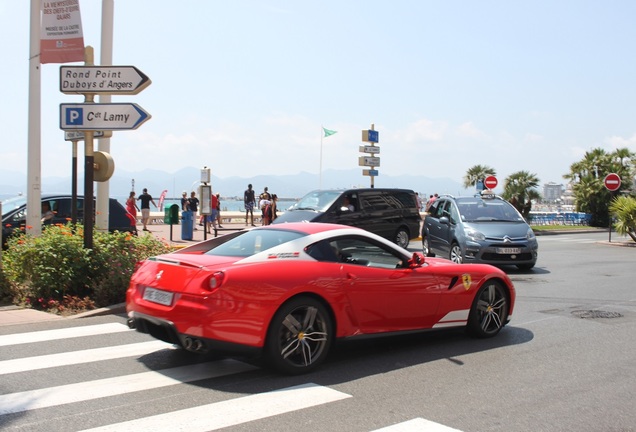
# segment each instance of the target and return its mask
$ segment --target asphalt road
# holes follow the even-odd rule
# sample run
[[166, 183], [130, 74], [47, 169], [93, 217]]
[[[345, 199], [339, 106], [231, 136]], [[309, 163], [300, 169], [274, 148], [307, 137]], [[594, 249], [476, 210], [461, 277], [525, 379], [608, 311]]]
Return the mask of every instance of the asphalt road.
[[195, 357], [125, 328], [125, 317], [117, 315], [25, 325], [0, 327], [0, 429], [26, 431], [75, 431], [107, 426], [112, 430], [186, 430], [279, 431], [283, 430], [340, 431], [610, 431], [636, 431], [636, 371], [636, 295], [634, 291], [636, 249], [606, 245], [607, 233], [541, 236], [538, 267], [528, 272], [508, 269], [519, 294], [512, 322], [496, 339], [473, 340], [457, 330], [339, 345], [318, 372], [298, 377], [280, 376], [249, 362], [208, 357]]

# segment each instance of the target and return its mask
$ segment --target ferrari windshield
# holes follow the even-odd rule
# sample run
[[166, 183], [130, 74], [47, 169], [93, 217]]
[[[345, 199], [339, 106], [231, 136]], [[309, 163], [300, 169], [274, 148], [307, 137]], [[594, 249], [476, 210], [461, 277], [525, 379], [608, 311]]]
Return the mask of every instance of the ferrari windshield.
[[325, 191], [318, 190], [309, 193], [288, 210], [312, 210], [321, 212], [325, 212], [336, 200], [336, 199], [342, 195], [342, 191], [330, 190], [323, 190]]
[[486, 221], [509, 222], [516, 222], [525, 221], [519, 213], [511, 204], [504, 200], [498, 199], [489, 200], [478, 198], [467, 198], [465, 199], [457, 199], [457, 205], [462, 221], [467, 222], [482, 222]]
[[268, 229], [264, 230], [260, 229], [253, 229], [255, 230], [246, 231], [228, 241], [218, 245], [204, 254], [208, 255], [219, 256], [248, 257], [261, 252], [304, 236], [307, 234], [288, 230], [282, 230]]

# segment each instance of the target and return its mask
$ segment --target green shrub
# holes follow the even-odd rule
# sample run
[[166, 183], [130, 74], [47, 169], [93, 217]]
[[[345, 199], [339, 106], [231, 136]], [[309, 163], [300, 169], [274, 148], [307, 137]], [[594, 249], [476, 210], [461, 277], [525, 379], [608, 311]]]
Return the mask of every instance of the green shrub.
[[3, 267], [0, 279], [0, 292], [11, 297], [15, 303], [40, 309], [63, 313], [69, 310], [87, 309], [105, 306], [124, 301], [127, 287], [136, 263], [150, 256], [168, 252], [168, 245], [152, 236], [137, 237], [127, 233], [113, 233], [93, 232], [93, 249], [84, 249], [83, 244], [83, 228], [80, 224], [74, 227], [69, 224], [48, 226], [38, 238], [26, 234], [9, 239], [7, 250], [3, 252], [2, 259]]

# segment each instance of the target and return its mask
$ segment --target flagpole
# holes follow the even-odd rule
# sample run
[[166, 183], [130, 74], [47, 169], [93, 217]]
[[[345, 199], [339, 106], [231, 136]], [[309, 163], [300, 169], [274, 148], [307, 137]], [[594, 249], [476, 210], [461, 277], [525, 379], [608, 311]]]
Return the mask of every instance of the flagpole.
[[319, 189], [322, 189], [322, 165], [323, 145], [323, 134], [324, 136], [322, 124], [320, 129], [321, 133], [320, 146], [320, 158], [319, 177]]

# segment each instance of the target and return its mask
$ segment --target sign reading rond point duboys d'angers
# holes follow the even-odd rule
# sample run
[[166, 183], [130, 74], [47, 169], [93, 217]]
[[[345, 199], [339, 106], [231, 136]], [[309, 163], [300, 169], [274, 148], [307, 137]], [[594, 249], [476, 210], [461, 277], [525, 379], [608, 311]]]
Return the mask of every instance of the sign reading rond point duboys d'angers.
[[42, 13], [41, 24], [40, 63], [63, 63], [84, 61], [84, 44], [80, 10], [79, 4], [79, 0], [41, 0], [41, 7]]

